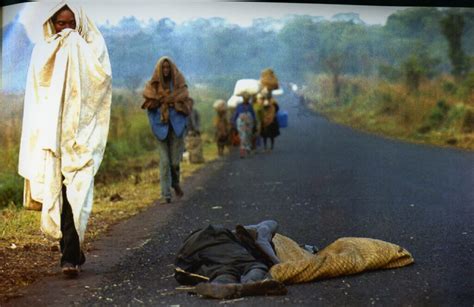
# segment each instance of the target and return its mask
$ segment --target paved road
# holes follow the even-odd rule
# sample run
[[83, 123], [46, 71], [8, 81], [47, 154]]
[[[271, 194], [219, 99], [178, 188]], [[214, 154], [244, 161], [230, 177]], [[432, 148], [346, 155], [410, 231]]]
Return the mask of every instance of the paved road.
[[[283, 129], [273, 152], [256, 154], [247, 159], [239, 159], [237, 151], [213, 163], [185, 186], [186, 198], [166, 209], [155, 206], [121, 234], [147, 229], [140, 238], [139, 243], [115, 264], [89, 268], [89, 275], [96, 275], [95, 281], [70, 291], [81, 296], [80, 304], [160, 305], [200, 306], [205, 304], [220, 305], [218, 301], [201, 299], [175, 290], [177, 284], [172, 276], [172, 262], [181, 242], [191, 231], [211, 223], [220, 224], [231, 228], [237, 223], [251, 224], [266, 219], [274, 219], [280, 222], [280, 232], [298, 241], [323, 247], [340, 237], [349, 236], [371, 237], [396, 243], [411, 251], [417, 263], [401, 269], [379, 271], [299, 285], [290, 286], [288, 295], [281, 297], [254, 297], [227, 302], [232, 305], [285, 305], [289, 306], [394, 305], [429, 305], [472, 306], [474, 302], [474, 263], [472, 259], [474, 244], [474, 153], [403, 143], [359, 132], [329, 122], [324, 118], [310, 113], [299, 105], [295, 97], [280, 98], [282, 108], [289, 111], [289, 128]], [[58, 305], [73, 301], [65, 289], [64, 295], [55, 300]]]

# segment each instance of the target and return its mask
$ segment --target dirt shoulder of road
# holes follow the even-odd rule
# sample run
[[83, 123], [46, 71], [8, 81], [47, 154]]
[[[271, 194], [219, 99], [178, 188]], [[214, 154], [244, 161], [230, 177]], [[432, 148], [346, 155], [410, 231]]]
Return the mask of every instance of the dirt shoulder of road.
[[[73, 280], [67, 280], [62, 277], [59, 266], [59, 243], [46, 240], [39, 230], [40, 212], [26, 212], [30, 229], [28, 234], [10, 236], [0, 240], [0, 303], [11, 303], [17, 306], [18, 300], [28, 302], [28, 296], [34, 297], [34, 303], [40, 303], [40, 293], [31, 296], [27, 294], [43, 288], [37, 284], [49, 284], [50, 289], [65, 289], [82, 286], [82, 290], [89, 287], [98, 276], [127, 253], [139, 248], [151, 227], [157, 223], [157, 218], [163, 222], [171, 211], [175, 210], [187, 197], [180, 200], [175, 200], [168, 206], [155, 204], [159, 194], [158, 166], [154, 165], [130, 177], [111, 184], [96, 186], [94, 209], [91, 215], [84, 244], [87, 260], [84, 271], [79, 279]], [[210, 151], [205, 164], [196, 164], [182, 163], [182, 170], [183, 188], [186, 194], [190, 192], [191, 182], [198, 180], [208, 164], [212, 164], [217, 157]], [[16, 213], [11, 210], [3, 210], [1, 218], [3, 222], [14, 219]], [[147, 214], [139, 214], [146, 210]], [[53, 301], [48, 300], [48, 304]]]

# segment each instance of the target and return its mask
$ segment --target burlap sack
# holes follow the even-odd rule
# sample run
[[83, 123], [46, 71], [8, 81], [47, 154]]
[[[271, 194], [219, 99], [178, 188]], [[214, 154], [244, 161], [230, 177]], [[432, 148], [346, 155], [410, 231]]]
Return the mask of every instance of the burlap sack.
[[270, 92], [279, 88], [279, 85], [278, 80], [274, 73], [272, 69], [268, 68], [261, 72], [260, 82], [262, 87], [266, 87]]
[[185, 139], [185, 143], [186, 149], [189, 153], [189, 162], [195, 164], [203, 163], [204, 161], [203, 151], [201, 137], [198, 135], [187, 135]]
[[395, 268], [405, 266], [414, 262], [412, 255], [405, 249], [397, 245], [376, 239], [347, 237], [338, 239], [316, 254], [311, 254], [305, 250], [301, 249], [296, 242], [282, 235], [276, 234], [273, 240], [277, 255], [282, 262], [272, 267], [270, 271], [273, 278], [279, 281], [289, 284], [307, 282], [320, 279], [353, 274], [369, 270]]

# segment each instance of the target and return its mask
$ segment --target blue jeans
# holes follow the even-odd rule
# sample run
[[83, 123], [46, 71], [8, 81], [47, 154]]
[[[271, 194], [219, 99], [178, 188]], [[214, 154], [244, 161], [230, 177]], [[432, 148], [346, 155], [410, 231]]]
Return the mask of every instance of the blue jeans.
[[158, 140], [158, 149], [160, 157], [159, 168], [160, 166], [160, 174], [161, 196], [165, 198], [171, 198], [171, 187], [175, 187], [179, 185], [180, 171], [180, 163], [184, 149], [184, 137], [177, 137], [173, 129], [169, 129], [167, 137], [163, 140]]

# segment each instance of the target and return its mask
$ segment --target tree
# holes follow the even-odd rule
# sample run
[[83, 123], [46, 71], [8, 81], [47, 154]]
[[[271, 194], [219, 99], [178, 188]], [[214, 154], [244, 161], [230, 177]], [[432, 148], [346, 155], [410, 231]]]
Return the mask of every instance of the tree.
[[449, 45], [449, 56], [452, 66], [452, 74], [458, 79], [464, 78], [467, 73], [469, 69], [467, 59], [462, 49], [462, 36], [464, 28], [464, 20], [463, 16], [455, 13], [451, 13], [441, 20], [442, 31], [444, 35], [448, 41]]
[[416, 56], [412, 55], [402, 64], [402, 69], [406, 85], [409, 91], [412, 92], [417, 91], [421, 82], [423, 75], [423, 68], [420, 64], [420, 62]]
[[416, 47], [415, 52], [405, 59], [401, 66], [401, 71], [404, 78], [405, 83], [407, 87], [410, 91], [417, 91], [423, 79], [431, 79], [435, 77], [438, 73], [437, 67], [439, 66], [440, 60], [430, 55], [427, 51], [428, 48], [422, 44], [421, 44]]
[[324, 62], [325, 66], [327, 69], [332, 75], [333, 85], [333, 90], [334, 96], [337, 100], [338, 99], [340, 95], [341, 84], [340, 80], [340, 76], [342, 72], [343, 66], [343, 56], [340, 54], [335, 53], [326, 58]]
[[323, 45], [321, 41], [321, 35], [324, 31], [320, 23], [315, 22], [310, 16], [299, 16], [293, 18], [287, 22], [278, 34], [278, 39], [282, 42], [283, 62], [285, 63], [282, 70], [296, 82], [303, 81], [305, 73], [310, 72], [317, 72], [321, 71], [320, 58], [321, 60], [321, 49]]

